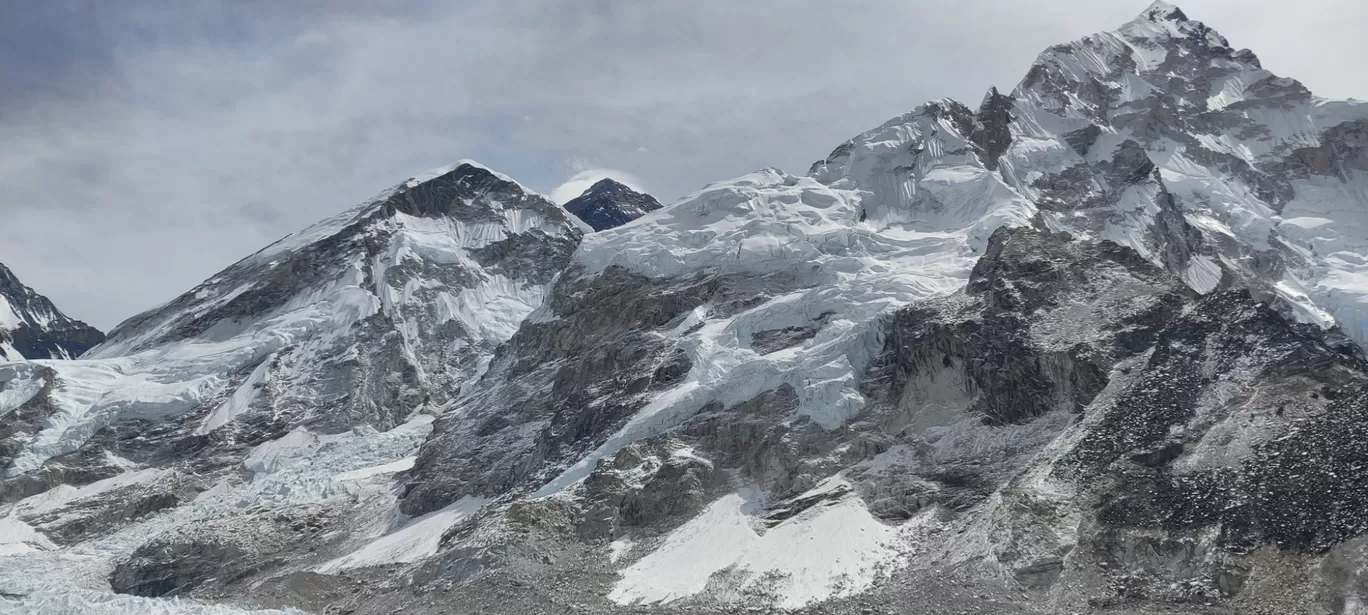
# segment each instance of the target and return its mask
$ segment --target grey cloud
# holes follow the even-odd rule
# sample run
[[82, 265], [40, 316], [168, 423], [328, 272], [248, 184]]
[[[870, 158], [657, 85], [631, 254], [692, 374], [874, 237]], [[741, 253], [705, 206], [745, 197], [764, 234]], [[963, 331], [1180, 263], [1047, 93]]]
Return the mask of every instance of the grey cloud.
[[[469, 156], [548, 192], [585, 167], [628, 171], [665, 202], [712, 181], [773, 165], [798, 173], [843, 140], [931, 98], [955, 97], [975, 105], [988, 86], [1011, 87], [1042, 48], [1116, 26], [1143, 10], [1145, 2], [887, 0], [738, 2], [734, 0], [552, 2], [547, 0], [268, 2], [10, 2], [0, 27], [0, 259], [71, 314], [104, 327], [166, 300], [277, 237], [352, 205], [413, 173]], [[1290, 12], [1282, 1], [1201, 0], [1182, 3], [1189, 14], [1216, 27], [1236, 45], [1254, 48], [1273, 71], [1301, 79], [1321, 95], [1368, 95], [1368, 76], [1356, 67], [1368, 44], [1352, 33], [1368, 16], [1368, 7], [1352, 1], [1307, 0]]]

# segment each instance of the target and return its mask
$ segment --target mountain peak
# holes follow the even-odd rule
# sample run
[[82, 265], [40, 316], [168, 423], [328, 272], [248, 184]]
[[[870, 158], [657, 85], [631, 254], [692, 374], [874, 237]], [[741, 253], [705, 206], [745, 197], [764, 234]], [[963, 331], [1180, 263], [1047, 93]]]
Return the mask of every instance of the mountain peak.
[[4, 265], [0, 263], [0, 361], [26, 359], [73, 358], [105, 339], [103, 334], [85, 323], [68, 317], [55, 307], [49, 299], [22, 283], [14, 273]]
[[610, 178], [605, 177], [595, 183], [578, 197], [566, 203], [564, 208], [598, 232], [616, 227], [636, 219], [647, 213], [662, 208], [661, 204], [652, 196], [635, 190], [628, 186]]
[[611, 178], [605, 177], [594, 184], [581, 195], [602, 193], [606, 192], [627, 190], [632, 191], [630, 187]]
[[1201, 22], [1190, 19], [1184, 11], [1175, 5], [1161, 0], [1157, 0], [1136, 17], [1121, 27], [1117, 32], [1129, 39], [1160, 41], [1175, 39], [1185, 39], [1212, 48], [1229, 47], [1228, 41], [1217, 32]]
[[417, 174], [404, 182], [403, 187], [409, 189], [436, 179], [453, 174], [470, 175], [490, 175], [505, 182], [515, 184], [525, 192], [533, 192], [510, 177], [472, 159], [461, 159], [454, 163]]
[[1152, 4], [1141, 13], [1136, 19], [1142, 19], [1152, 21], [1175, 21], [1180, 22], [1189, 20], [1186, 15], [1178, 6], [1164, 0], [1155, 0]]

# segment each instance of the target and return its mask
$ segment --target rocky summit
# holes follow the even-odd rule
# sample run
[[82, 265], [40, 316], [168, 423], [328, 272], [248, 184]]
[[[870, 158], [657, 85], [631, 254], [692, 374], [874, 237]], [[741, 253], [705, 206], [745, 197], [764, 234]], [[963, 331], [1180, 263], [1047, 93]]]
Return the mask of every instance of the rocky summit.
[[638, 192], [610, 178], [604, 178], [593, 185], [578, 197], [564, 204], [568, 211], [597, 231], [618, 227], [653, 211], [660, 209], [662, 205], [652, 196]]
[[0, 363], [0, 606], [23, 613], [684, 613], [1357, 614], [1368, 594], [1368, 233], [1368, 102], [1322, 100], [1174, 6], [1158, 2], [1119, 28], [1046, 49], [1012, 91], [990, 89], [977, 109], [950, 99], [932, 101], [839, 145], [800, 177], [774, 168], [711, 184], [665, 207], [606, 179], [563, 208], [501, 174], [469, 161], [410, 179], [353, 209], [262, 249], [165, 305], [127, 321], [80, 358]]

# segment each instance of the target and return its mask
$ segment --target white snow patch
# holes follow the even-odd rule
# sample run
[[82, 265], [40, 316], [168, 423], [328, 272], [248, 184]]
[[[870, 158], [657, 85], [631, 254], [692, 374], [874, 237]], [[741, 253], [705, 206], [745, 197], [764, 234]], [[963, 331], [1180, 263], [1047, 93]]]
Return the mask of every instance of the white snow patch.
[[540, 306], [548, 290], [547, 286], [531, 284], [508, 278], [500, 274], [492, 274], [476, 286], [463, 290], [455, 296], [445, 292], [439, 293], [437, 302], [438, 322], [457, 321], [477, 339], [498, 343], [511, 338], [523, 320]]
[[237, 416], [247, 410], [260, 391], [260, 385], [268, 378], [271, 358], [267, 356], [250, 374], [231, 396], [216, 408], [195, 431], [195, 435], [204, 435], [230, 422]]
[[718, 500], [693, 519], [669, 534], [657, 549], [620, 573], [623, 577], [615, 584], [608, 598], [620, 604], [651, 604], [666, 603], [704, 592], [713, 581], [742, 590], [758, 590], [774, 596], [780, 608], [797, 608], [833, 597], [853, 595], [867, 589], [881, 574], [898, 564], [898, 529], [882, 524], [867, 511], [858, 498], [851, 497], [820, 505], [767, 530], [751, 516], [757, 511], [751, 494], [733, 493]]
[[610, 563], [617, 563], [621, 558], [632, 550], [635, 544], [631, 539], [621, 538], [611, 542], [609, 546], [609, 559]]
[[1219, 264], [1209, 257], [1203, 255], [1193, 257], [1188, 266], [1183, 272], [1181, 277], [1188, 286], [1199, 293], [1204, 294], [1210, 293], [1219, 286], [1223, 273]]
[[434, 555], [440, 547], [441, 538], [447, 529], [476, 512], [483, 506], [485, 499], [467, 496], [447, 507], [412, 520], [393, 532], [378, 538], [351, 554], [329, 561], [318, 568], [318, 572], [326, 574], [339, 572], [344, 570], [400, 563], [414, 563]]
[[234, 486], [227, 478], [218, 481], [210, 488], [197, 494], [193, 502], [199, 503], [222, 497], [232, 493]]
[[258, 476], [273, 474], [284, 468], [312, 457], [313, 452], [323, 445], [325, 439], [336, 438], [312, 433], [307, 428], [299, 427], [279, 438], [262, 443], [253, 449], [243, 461], [243, 467]]
[[359, 480], [376, 476], [392, 474], [409, 470], [415, 465], [417, 456], [409, 456], [393, 462], [334, 474], [333, 479], [339, 481], [346, 481]]
[[18, 518], [12, 511], [10, 514], [0, 518], [0, 557], [25, 553], [42, 550], [52, 550], [58, 548], [48, 538]]
[[5, 297], [0, 296], [0, 329], [14, 329], [25, 322]]

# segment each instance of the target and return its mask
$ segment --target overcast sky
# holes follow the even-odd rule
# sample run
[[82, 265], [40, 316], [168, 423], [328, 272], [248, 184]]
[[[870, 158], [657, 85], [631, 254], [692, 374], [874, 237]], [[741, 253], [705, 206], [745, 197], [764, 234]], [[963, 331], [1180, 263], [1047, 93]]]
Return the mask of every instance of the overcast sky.
[[[926, 100], [949, 96], [976, 106], [989, 85], [1011, 89], [1043, 48], [1118, 26], [1143, 10], [1147, 1], [1081, 0], [592, 0], [330, 1], [0, 0], [0, 260], [69, 314], [104, 328], [167, 300], [284, 234], [353, 205], [412, 174], [471, 157], [562, 200], [606, 173], [670, 201], [704, 184], [770, 165], [800, 173], [840, 142]], [[1321, 96], [1368, 98], [1368, 38], [1360, 36], [1368, 8], [1362, 0], [1197, 0], [1179, 5], [1241, 47], [1253, 48], [1274, 73], [1298, 78]]]

